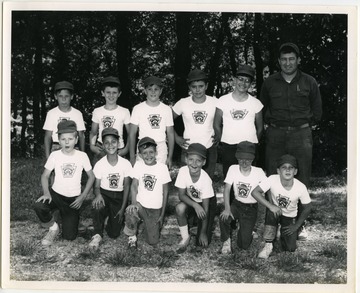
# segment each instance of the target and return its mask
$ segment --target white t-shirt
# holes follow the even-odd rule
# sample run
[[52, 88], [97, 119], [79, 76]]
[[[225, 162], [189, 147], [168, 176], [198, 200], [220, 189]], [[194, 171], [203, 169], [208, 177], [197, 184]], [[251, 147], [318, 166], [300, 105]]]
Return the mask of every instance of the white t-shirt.
[[256, 134], [255, 119], [255, 114], [261, 111], [263, 107], [262, 103], [254, 97], [248, 94], [248, 99], [242, 102], [236, 101], [232, 96], [232, 92], [219, 98], [217, 106], [223, 113], [223, 125], [221, 141], [230, 144], [237, 144], [242, 141], [249, 141], [253, 143], [257, 143], [258, 141]]
[[163, 185], [171, 181], [170, 175], [168, 169], [166, 165], [158, 162], [154, 165], [151, 166], [147, 165], [142, 161], [137, 161], [134, 166], [131, 173], [131, 177], [139, 181], [137, 200], [144, 208], [158, 209], [162, 208], [163, 204]]
[[197, 182], [193, 182], [190, 175], [188, 166], [182, 166], [179, 170], [175, 184], [175, 186], [182, 189], [186, 189], [186, 194], [194, 201], [200, 203], [203, 199], [210, 198], [214, 196], [214, 191], [212, 185], [212, 181], [207, 173], [203, 169]]
[[119, 134], [120, 148], [124, 147], [123, 132], [123, 126], [130, 123], [130, 113], [128, 109], [117, 105], [117, 108], [110, 110], [105, 109], [105, 105], [94, 109], [92, 116], [92, 122], [99, 124], [99, 131], [97, 140], [101, 143], [102, 142], [102, 138], [101, 134], [104, 128], [111, 127], [117, 129]]
[[43, 126], [44, 131], [45, 130], [52, 131], [52, 138], [53, 142], [59, 142], [58, 138], [57, 129], [57, 124], [63, 120], [72, 120], [76, 123], [77, 127], [77, 131], [84, 131], [86, 130], [84, 122], [82, 113], [78, 110], [72, 107], [71, 107], [69, 112], [63, 112], [58, 108], [60, 107], [56, 107], [48, 111], [45, 122]]
[[100, 187], [106, 190], [113, 191], [123, 191], [124, 187], [124, 177], [130, 177], [130, 172], [131, 174], [132, 167], [129, 161], [119, 156], [118, 157], [118, 161], [116, 165], [112, 166], [108, 161], [107, 156], [105, 156], [96, 163], [93, 170], [94, 174], [96, 178], [101, 180]]
[[135, 106], [134, 106], [131, 117], [130, 122], [131, 123], [138, 126], [139, 130], [139, 139], [147, 136], [153, 138], [157, 142], [162, 142], [166, 141], [166, 127], [174, 126], [173, 122], [172, 111], [170, 107], [161, 102], [158, 106], [153, 107], [149, 106], [145, 101]]
[[60, 150], [55, 151], [51, 152], [49, 157], [44, 167], [50, 171], [55, 170], [55, 179], [52, 188], [54, 191], [66, 197], [70, 197], [79, 196], [81, 193], [81, 181], [82, 171], [85, 170], [86, 172], [92, 169], [89, 158], [86, 153], [75, 149], [75, 152], [71, 155], [66, 155]]
[[261, 189], [265, 192], [270, 189], [271, 196], [274, 204], [280, 207], [282, 211], [282, 215], [288, 217], [296, 217], [298, 209], [298, 201], [300, 200], [302, 204], [309, 204], [311, 201], [308, 191], [305, 185], [298, 180], [294, 178], [294, 183], [291, 190], [286, 190], [282, 185], [280, 180], [280, 176], [278, 175], [272, 175], [262, 181], [259, 185]]
[[206, 100], [202, 103], [195, 103], [191, 96], [186, 98], [180, 99], [172, 108], [174, 112], [178, 115], [182, 115], [184, 123], [185, 128], [183, 136], [185, 139], [189, 139], [189, 144], [194, 143], [199, 143], [203, 145], [207, 148], [211, 147], [213, 143], [212, 141], [212, 137], [214, 134], [213, 124], [216, 108], [217, 102], [217, 98], [209, 96], [206, 96]]
[[235, 199], [243, 203], [248, 204], [252, 204], [258, 202], [252, 197], [251, 193], [254, 188], [260, 184], [258, 183], [267, 178], [264, 172], [261, 168], [252, 166], [249, 176], [244, 176], [240, 171], [239, 165], [232, 165], [228, 170], [226, 177], [224, 182], [228, 184], [233, 185], [234, 195], [235, 195]]

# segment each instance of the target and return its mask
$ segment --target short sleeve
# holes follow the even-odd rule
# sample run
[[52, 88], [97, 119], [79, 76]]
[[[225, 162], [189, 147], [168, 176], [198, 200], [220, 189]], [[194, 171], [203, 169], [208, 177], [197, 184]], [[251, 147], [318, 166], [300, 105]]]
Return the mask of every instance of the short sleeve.
[[137, 104], [133, 109], [130, 119], [130, 123], [138, 126], [139, 124], [139, 112], [141, 111], [138, 111], [139, 107]]
[[270, 189], [271, 185], [271, 181], [270, 177], [265, 177], [259, 184], [258, 186], [261, 188], [264, 193], [268, 191]]
[[182, 101], [184, 100], [180, 99], [172, 108], [172, 109], [176, 114], [180, 116], [181, 115], [183, 114], [182, 105], [183, 104]]
[[98, 116], [99, 109], [98, 108], [94, 109], [94, 110], [92, 114], [92, 122], [99, 124], [100, 124], [99, 114]]
[[55, 156], [56, 152], [51, 152], [49, 157], [44, 166], [44, 168], [50, 171], [54, 170], [55, 166]]
[[175, 182], [175, 187], [179, 188], [184, 189], [186, 188], [185, 175], [186, 175], [184, 171], [185, 170], [182, 166], [179, 171]]
[[124, 175], [125, 179], [127, 177], [131, 177], [132, 169], [133, 169], [131, 163], [127, 160], [125, 158], [124, 162], [124, 166], [125, 172], [124, 170]]
[[128, 109], [124, 108], [125, 109], [124, 114], [124, 123], [125, 125], [130, 123], [130, 111]]
[[162, 178], [163, 184], [165, 184], [171, 182], [171, 179], [169, 171], [167, 165], [163, 164], [162, 165], [162, 170], [161, 175], [162, 173]]
[[170, 107], [170, 106], [165, 105], [166, 113], [165, 115], [166, 119], [165, 125], [166, 127], [170, 127], [174, 125], [172, 113], [172, 111]]
[[86, 153], [82, 152], [81, 153], [83, 156], [83, 167], [86, 172], [90, 171], [92, 168], [89, 158]]
[[234, 169], [237, 168], [238, 165], [232, 165], [228, 170], [227, 174], [226, 175], [226, 179], [225, 177], [224, 183], [226, 183], [232, 185], [234, 181], [233, 175], [235, 171]]
[[302, 204], [309, 204], [311, 201], [311, 199], [308, 191], [305, 185], [303, 185], [303, 189], [300, 195], [300, 198], [299, 198]]

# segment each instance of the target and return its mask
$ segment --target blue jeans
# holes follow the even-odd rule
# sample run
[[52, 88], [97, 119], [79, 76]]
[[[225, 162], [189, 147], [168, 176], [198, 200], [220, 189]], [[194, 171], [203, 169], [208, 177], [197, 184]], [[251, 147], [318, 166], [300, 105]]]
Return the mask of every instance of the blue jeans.
[[297, 178], [308, 187], [310, 182], [312, 162], [312, 146], [313, 148], [312, 132], [310, 127], [294, 130], [285, 130], [269, 126], [266, 131], [266, 156], [265, 161], [267, 176], [277, 173], [277, 169], [276, 162], [279, 157], [285, 154], [293, 155], [297, 159], [298, 167], [298, 171]]

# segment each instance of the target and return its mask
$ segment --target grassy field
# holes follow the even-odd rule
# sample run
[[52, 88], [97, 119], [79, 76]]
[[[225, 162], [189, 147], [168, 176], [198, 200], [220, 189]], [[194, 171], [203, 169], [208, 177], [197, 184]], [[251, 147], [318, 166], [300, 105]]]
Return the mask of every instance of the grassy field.
[[[92, 222], [90, 205], [91, 197], [86, 200], [82, 208], [79, 237], [72, 242], [59, 239], [51, 247], [41, 248], [40, 241], [47, 231], [39, 226], [37, 218], [32, 209], [32, 204], [41, 194], [40, 176], [44, 161], [32, 159], [15, 159], [11, 162], [10, 265], [10, 280], [29, 281], [75, 281], [158, 282], [215, 283], [238, 283], [343, 284], [347, 283], [347, 186], [344, 178], [314, 178], [310, 192], [314, 204], [314, 208], [308, 220], [308, 229], [309, 237], [307, 241], [299, 242], [297, 251], [293, 253], [282, 252], [278, 244], [275, 245], [275, 250], [268, 260], [263, 260], [256, 257], [263, 244], [261, 237], [263, 226], [263, 209], [260, 209], [259, 230], [260, 237], [254, 240], [249, 250], [242, 251], [233, 246], [233, 254], [224, 256], [219, 253], [221, 247], [219, 226], [217, 217], [213, 240], [209, 247], [200, 251], [195, 248], [193, 238], [191, 245], [184, 254], [176, 254], [175, 249], [180, 238], [173, 208], [178, 201], [175, 189], [171, 189], [164, 227], [162, 228], [161, 248], [155, 249], [144, 243], [143, 236], [140, 231], [137, 252], [127, 251], [127, 237], [123, 234], [116, 240], [109, 239], [106, 235], [98, 252], [90, 252], [87, 246], [91, 237]], [[220, 174], [215, 181], [216, 192], [220, 193], [222, 187]], [[176, 167], [171, 173], [174, 180], [177, 172]]]

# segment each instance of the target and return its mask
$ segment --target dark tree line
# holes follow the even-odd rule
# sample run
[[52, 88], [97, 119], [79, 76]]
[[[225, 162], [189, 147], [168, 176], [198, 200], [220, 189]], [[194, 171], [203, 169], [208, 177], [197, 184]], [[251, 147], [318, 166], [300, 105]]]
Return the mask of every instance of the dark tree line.
[[207, 72], [209, 79], [207, 94], [218, 97], [231, 91], [231, 77], [240, 63], [247, 63], [256, 67], [256, 79], [252, 90], [254, 95], [259, 93], [264, 77], [264, 69], [272, 73], [278, 70], [277, 61], [277, 49], [282, 42], [291, 41], [298, 44], [302, 53], [301, 69], [315, 77], [319, 83], [323, 99], [324, 116], [314, 133], [314, 171], [321, 175], [341, 172], [346, 168], [347, 126], [347, 16], [339, 14], [300, 14], [193, 12], [162, 12], [116, 11], [112, 12], [88, 11], [13, 11], [12, 16], [12, 65], [11, 72], [12, 156], [42, 156], [43, 132], [42, 127], [48, 110], [56, 105], [53, 95], [53, 85], [60, 80], [70, 80], [75, 86], [75, 96], [72, 105], [82, 111], [89, 131], [91, 123], [91, 115], [94, 108], [103, 104], [99, 85], [102, 78], [108, 75], [119, 76], [122, 86], [122, 94], [118, 101], [120, 105], [130, 109], [144, 98], [141, 88], [141, 80], [145, 77], [154, 74], [164, 79], [163, 101], [169, 105], [188, 95], [186, 77], [190, 69], [200, 68]]

